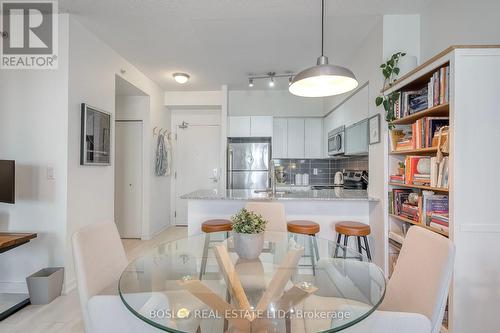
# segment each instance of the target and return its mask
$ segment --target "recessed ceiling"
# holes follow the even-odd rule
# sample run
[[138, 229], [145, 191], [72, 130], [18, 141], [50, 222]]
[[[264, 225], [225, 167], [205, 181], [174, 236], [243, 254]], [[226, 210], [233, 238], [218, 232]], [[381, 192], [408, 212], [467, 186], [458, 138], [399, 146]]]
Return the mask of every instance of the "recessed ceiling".
[[[85, 0], [59, 0], [61, 10], [75, 15], [80, 22], [166, 90], [218, 90], [222, 84], [228, 84], [231, 89], [248, 89], [248, 74], [259, 75], [270, 71], [281, 72], [291, 71], [296, 72], [313, 65], [320, 52], [320, 0]], [[332, 63], [345, 64], [369, 33], [380, 21], [383, 14], [418, 14], [431, 0], [326, 0], [327, 17], [325, 28], [325, 53]], [[172, 79], [173, 72], [185, 72], [191, 75], [190, 83], [181, 86]], [[275, 89], [288, 84], [287, 78], [279, 81]], [[264, 83], [257, 83], [255, 88], [265, 87]]]

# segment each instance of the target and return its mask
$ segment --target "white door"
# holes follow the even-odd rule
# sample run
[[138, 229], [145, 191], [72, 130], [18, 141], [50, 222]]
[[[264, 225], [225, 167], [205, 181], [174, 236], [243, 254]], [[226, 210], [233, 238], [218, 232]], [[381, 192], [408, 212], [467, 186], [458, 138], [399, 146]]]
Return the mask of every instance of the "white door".
[[115, 154], [115, 219], [119, 233], [122, 238], [141, 238], [142, 229], [143, 175], [142, 165], [143, 163], [143, 130], [141, 121], [128, 122], [123, 122], [117, 121], [115, 128], [116, 133]]
[[220, 148], [221, 144], [220, 131], [220, 126], [216, 125], [191, 125], [186, 128], [178, 128], [174, 160], [175, 170], [175, 198], [174, 219], [176, 225], [187, 225], [187, 200], [181, 199], [181, 196], [190, 192], [201, 189], [217, 189], [221, 178], [220, 157]]

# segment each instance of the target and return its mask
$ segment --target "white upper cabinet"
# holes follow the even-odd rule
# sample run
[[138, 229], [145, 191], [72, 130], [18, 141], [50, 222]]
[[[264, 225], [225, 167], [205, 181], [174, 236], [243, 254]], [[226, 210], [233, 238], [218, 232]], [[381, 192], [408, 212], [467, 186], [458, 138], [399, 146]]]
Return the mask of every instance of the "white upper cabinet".
[[250, 136], [255, 137], [273, 137], [273, 116], [251, 116], [250, 123]]
[[251, 134], [251, 117], [247, 116], [232, 116], [230, 117], [229, 118], [229, 137], [249, 137]]
[[305, 121], [305, 158], [321, 158], [323, 150], [322, 140], [323, 126], [323, 120], [320, 118], [306, 118]]
[[288, 118], [288, 131], [287, 135], [288, 139], [288, 158], [304, 158], [305, 154], [304, 150], [305, 146], [305, 122], [304, 118]]
[[271, 137], [273, 134], [273, 116], [230, 116], [229, 119], [229, 137]]
[[288, 131], [288, 122], [286, 118], [275, 118], [273, 122], [273, 129], [272, 152], [272, 158], [287, 158], [288, 154], [287, 148], [288, 146], [288, 139], [287, 135]]
[[295, 159], [306, 158], [322, 158], [322, 144], [323, 122], [323, 118], [275, 118], [273, 129], [273, 158], [291, 158]]
[[368, 154], [368, 120], [366, 119], [362, 121], [345, 128], [345, 155], [361, 155]]

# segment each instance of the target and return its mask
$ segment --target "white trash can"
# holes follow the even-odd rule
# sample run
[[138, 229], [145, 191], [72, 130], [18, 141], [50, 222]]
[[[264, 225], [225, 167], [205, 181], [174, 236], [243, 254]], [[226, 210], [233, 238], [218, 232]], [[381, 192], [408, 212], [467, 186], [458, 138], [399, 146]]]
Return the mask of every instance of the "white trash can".
[[31, 275], [26, 278], [31, 304], [36, 305], [47, 304], [56, 298], [61, 295], [64, 276], [64, 267], [50, 267], [49, 268], [45, 268]]

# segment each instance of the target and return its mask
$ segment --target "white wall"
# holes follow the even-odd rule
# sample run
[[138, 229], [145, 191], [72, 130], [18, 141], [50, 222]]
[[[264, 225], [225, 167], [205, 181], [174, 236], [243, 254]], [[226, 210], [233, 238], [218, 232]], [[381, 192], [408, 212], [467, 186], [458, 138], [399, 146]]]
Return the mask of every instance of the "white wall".
[[433, 0], [421, 14], [421, 49], [422, 61], [425, 61], [451, 45], [460, 44], [500, 44], [500, 26], [499, 21], [500, 5], [500, 1], [496, 0]]
[[[0, 159], [16, 159], [16, 203], [12, 205], [0, 203], [0, 231], [23, 232], [37, 232], [39, 237], [27, 244], [0, 255], [0, 292], [26, 292], [25, 277], [44, 267], [51, 266], [63, 266], [65, 261], [66, 223], [67, 151], [68, 57], [67, 53], [68, 37], [68, 15], [59, 15], [59, 68], [55, 70], [0, 70]], [[55, 180], [47, 180], [47, 166], [52, 166], [55, 171]]]
[[196, 106], [220, 106], [222, 102], [223, 96], [223, 91], [166, 91], [165, 94], [165, 105], [172, 107], [180, 107], [187, 106], [191, 107]]
[[[144, 123], [144, 132], [149, 134], [154, 126], [170, 128], [168, 110], [163, 106], [164, 94], [162, 90], [112, 49], [83, 27], [74, 17], [70, 17], [69, 28], [69, 109], [68, 122], [68, 185], [67, 234], [68, 238], [80, 228], [86, 225], [114, 219], [114, 165], [106, 167], [79, 166], [80, 138], [80, 103], [84, 102], [114, 114], [115, 110], [115, 76], [118, 75], [145, 93], [150, 96], [150, 121]], [[143, 206], [145, 214], [150, 219], [146, 234], [153, 235], [169, 224], [169, 182], [166, 177], [160, 179], [154, 176], [152, 158], [154, 140], [151, 134], [151, 156], [145, 157], [150, 160], [149, 177], [145, 180], [146, 198], [151, 204]], [[70, 241], [68, 241], [66, 253], [67, 273], [66, 283], [71, 286], [74, 282]], [[112, 142], [112, 156], [114, 156], [114, 136]], [[114, 133], [114, 123], [111, 131]], [[126, 73], [121, 73], [122, 68]]]
[[413, 56], [417, 57], [417, 63], [419, 63], [420, 53], [421, 55], [420, 42], [420, 35], [421, 31], [420, 20], [420, 15], [384, 15], [383, 20], [383, 59], [387, 59], [397, 52], [405, 52], [409, 56]]
[[307, 98], [294, 96], [287, 90], [229, 90], [228, 112], [230, 116], [245, 115], [287, 116], [324, 116], [323, 103], [322, 98]]

